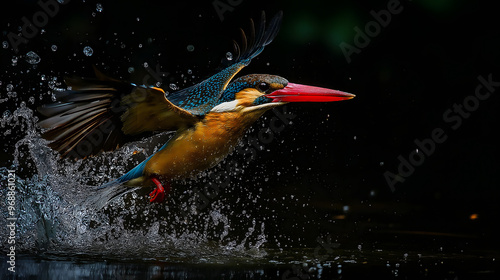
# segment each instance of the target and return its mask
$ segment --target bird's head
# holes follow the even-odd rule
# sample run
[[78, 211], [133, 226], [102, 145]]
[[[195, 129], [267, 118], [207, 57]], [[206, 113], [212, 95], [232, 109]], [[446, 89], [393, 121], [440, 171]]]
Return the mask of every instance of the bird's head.
[[214, 112], [233, 112], [238, 111], [242, 113], [262, 113], [272, 108], [291, 102], [326, 102], [346, 100], [355, 97], [355, 95], [341, 91], [299, 84], [289, 83], [286, 79], [279, 76], [263, 74], [251, 74], [239, 78], [230, 83], [223, 93], [219, 102], [211, 111]]

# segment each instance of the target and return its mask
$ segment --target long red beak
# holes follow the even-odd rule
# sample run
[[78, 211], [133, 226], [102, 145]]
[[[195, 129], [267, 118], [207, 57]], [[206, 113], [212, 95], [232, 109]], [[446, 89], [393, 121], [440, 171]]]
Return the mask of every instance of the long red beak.
[[289, 83], [285, 88], [278, 90], [264, 96], [274, 99], [272, 102], [328, 102], [346, 100], [351, 99], [355, 97], [355, 95], [341, 91], [324, 88], [305, 85]]

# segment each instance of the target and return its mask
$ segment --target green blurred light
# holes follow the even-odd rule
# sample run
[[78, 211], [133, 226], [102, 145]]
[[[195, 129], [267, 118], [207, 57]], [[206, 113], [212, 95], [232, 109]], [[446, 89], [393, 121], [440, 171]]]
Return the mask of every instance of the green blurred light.
[[457, 6], [457, 0], [418, 0], [420, 1], [415, 1], [415, 3], [420, 4], [422, 7], [435, 13], [447, 13], [453, 11]]
[[325, 41], [333, 51], [337, 52], [342, 53], [342, 52], [339, 46], [342, 42], [345, 42], [352, 45], [355, 34], [354, 27], [357, 26], [362, 26], [356, 14], [352, 11], [343, 10], [331, 16], [328, 21], [324, 26], [323, 32]]
[[292, 40], [300, 44], [306, 43], [312, 41], [317, 36], [319, 24], [317, 18], [311, 15], [307, 14], [301, 14], [296, 17], [291, 23], [291, 27], [287, 29], [292, 33], [288, 35], [292, 37]]

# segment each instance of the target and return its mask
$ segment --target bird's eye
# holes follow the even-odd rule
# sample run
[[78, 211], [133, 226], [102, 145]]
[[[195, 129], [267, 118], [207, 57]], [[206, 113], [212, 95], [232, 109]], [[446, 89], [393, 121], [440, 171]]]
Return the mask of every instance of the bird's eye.
[[265, 92], [270, 88], [268, 87], [270, 87], [268, 83], [263, 82], [261, 83], [260, 83], [258, 87], [260, 91]]

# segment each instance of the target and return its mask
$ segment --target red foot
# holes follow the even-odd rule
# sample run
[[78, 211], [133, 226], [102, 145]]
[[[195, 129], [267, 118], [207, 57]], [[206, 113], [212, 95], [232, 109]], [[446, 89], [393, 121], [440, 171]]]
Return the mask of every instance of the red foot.
[[[156, 188], [149, 194], [150, 198], [150, 202], [155, 202], [159, 203], [163, 202], [166, 194], [164, 188], [159, 180], [155, 178], [153, 178], [151, 179], [156, 186]], [[170, 187], [167, 182], [166, 189], [167, 187], [167, 193], [169, 192], [170, 188]]]

